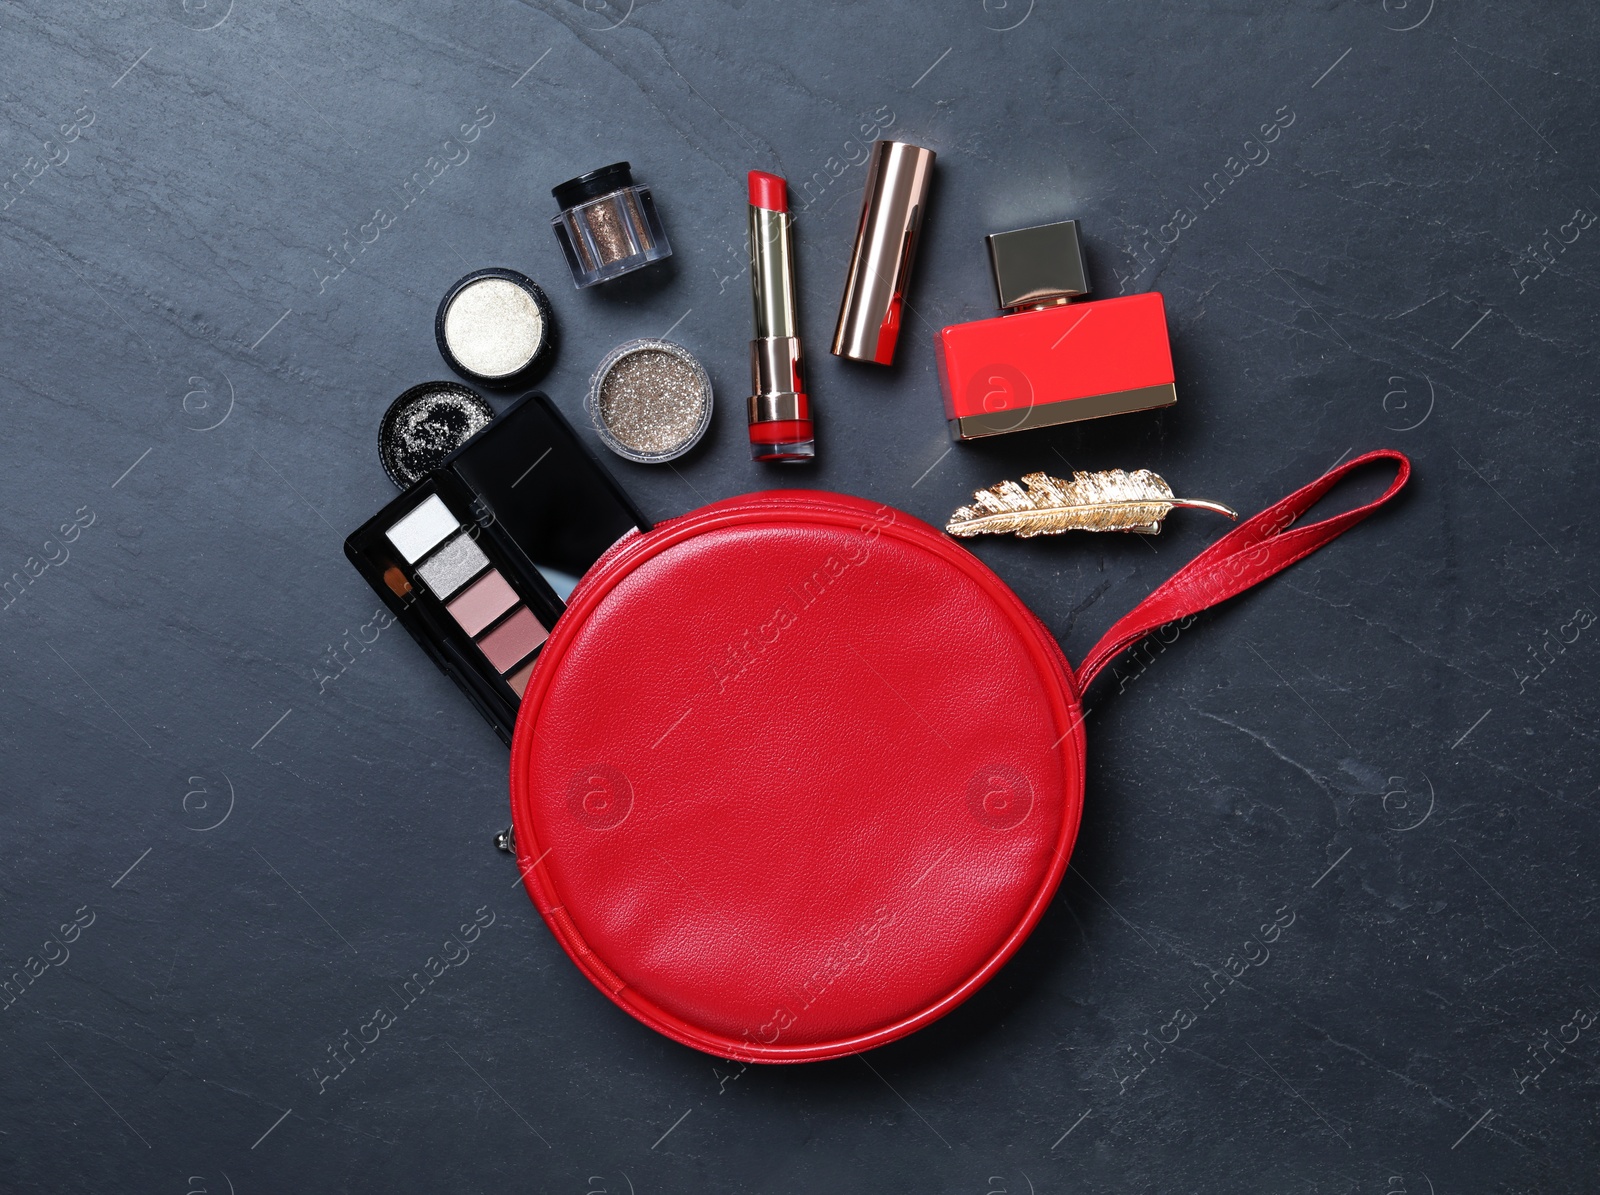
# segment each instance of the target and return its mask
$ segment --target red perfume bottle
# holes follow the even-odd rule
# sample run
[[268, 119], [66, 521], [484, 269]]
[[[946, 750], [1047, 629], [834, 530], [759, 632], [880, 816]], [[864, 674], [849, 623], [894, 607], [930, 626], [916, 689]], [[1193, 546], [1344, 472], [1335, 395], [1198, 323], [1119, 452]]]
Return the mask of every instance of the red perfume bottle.
[[1162, 296], [1154, 292], [1089, 302], [1073, 302], [1090, 291], [1076, 221], [1066, 221], [986, 236], [1002, 317], [944, 327], [935, 337], [941, 387], [953, 437], [963, 440], [1172, 405], [1177, 401]]

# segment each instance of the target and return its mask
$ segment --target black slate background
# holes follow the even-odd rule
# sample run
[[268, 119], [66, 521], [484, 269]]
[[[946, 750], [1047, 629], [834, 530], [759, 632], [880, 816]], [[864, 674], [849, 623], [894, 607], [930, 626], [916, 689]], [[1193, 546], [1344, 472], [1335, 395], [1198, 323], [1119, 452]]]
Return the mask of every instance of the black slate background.
[[[1558, 1192], [1598, 1190], [1596, 1100], [1600, 1001], [1595, 942], [1597, 627], [1593, 522], [1595, 307], [1600, 261], [1596, 159], [1596, 15], [1586, 4], [1244, 3], [575, 3], [24, 3], [1, 14], [0, 165], [15, 181], [0, 219], [4, 559], [0, 964], [9, 975], [46, 950], [61, 959], [0, 1012], [0, 1187], [7, 1191], [299, 1191]], [[1154, 467], [1183, 492], [1258, 510], [1353, 452], [1390, 444], [1414, 456], [1416, 483], [1394, 508], [1093, 690], [1087, 812], [1072, 871], [1034, 937], [994, 983], [943, 1023], [868, 1057], [787, 1069], [721, 1065], [637, 1026], [588, 986], [553, 943], [490, 838], [506, 823], [506, 751], [398, 628], [359, 646], [377, 601], [342, 557], [341, 539], [393, 494], [375, 458], [378, 416], [399, 390], [445, 373], [430, 336], [437, 296], [469, 267], [513, 265], [550, 288], [564, 342], [547, 390], [577, 420], [589, 367], [616, 341], [669, 330], [708, 364], [722, 404], [707, 443], [675, 468], [613, 467], [655, 518], [775, 482], [745, 458], [744, 171], [758, 167], [813, 181], [797, 232], [822, 460], [776, 479], [854, 492], [938, 522], [974, 488], [1031, 469]], [[1083, 220], [1100, 295], [1156, 287], [1167, 299], [1182, 398], [1175, 409], [950, 449], [933, 378], [932, 329], [992, 313], [982, 234], [1068, 216]], [[892, 116], [886, 132], [939, 150], [937, 192], [896, 368], [847, 368], [825, 353], [860, 195], [859, 125]], [[976, 545], [1056, 632], [1072, 658], [1221, 529], [1207, 515], [1178, 513], [1161, 536]], [[572, 291], [547, 224], [553, 182], [622, 157], [654, 188], [677, 254], [665, 268], [590, 292]], [[464, 958], [320, 1096], [313, 1069], [480, 907], [495, 920]], [[1295, 916], [1270, 954], [1141, 1072], [1134, 1051], [1280, 908]], [[432, 158], [457, 158], [405, 208], [400, 185]], [[1215, 199], [1271, 121], [1293, 119]], [[75, 915], [88, 924], [68, 949], [42, 945]], [[327, 655], [348, 636], [355, 660], [339, 672]], [[342, 237], [355, 264], [326, 279]]]

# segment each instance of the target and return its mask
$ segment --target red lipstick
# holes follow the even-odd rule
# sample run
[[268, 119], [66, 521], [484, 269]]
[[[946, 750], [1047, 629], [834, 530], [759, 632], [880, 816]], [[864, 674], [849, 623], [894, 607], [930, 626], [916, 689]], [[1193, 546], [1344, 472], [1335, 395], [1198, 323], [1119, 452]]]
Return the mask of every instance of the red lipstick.
[[781, 176], [754, 170], [748, 175], [751, 273], [755, 336], [751, 343], [752, 393], [747, 403], [752, 460], [801, 463], [815, 455], [812, 419], [804, 382], [796, 313], [792, 219], [788, 209], [787, 184]]
[[766, 172], [751, 171], [748, 176], [750, 204], [770, 211], [788, 213], [788, 205], [786, 179]]

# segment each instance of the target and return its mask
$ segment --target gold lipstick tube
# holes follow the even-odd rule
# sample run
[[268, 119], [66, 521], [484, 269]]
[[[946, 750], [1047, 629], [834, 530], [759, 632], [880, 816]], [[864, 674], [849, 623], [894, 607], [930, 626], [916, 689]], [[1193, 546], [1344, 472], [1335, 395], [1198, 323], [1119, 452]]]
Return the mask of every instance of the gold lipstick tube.
[[815, 452], [812, 418], [804, 381], [796, 308], [792, 218], [788, 210], [786, 181], [773, 174], [750, 172], [749, 236], [755, 337], [751, 342], [752, 393], [748, 405], [752, 459], [760, 461], [797, 462], [811, 459]]

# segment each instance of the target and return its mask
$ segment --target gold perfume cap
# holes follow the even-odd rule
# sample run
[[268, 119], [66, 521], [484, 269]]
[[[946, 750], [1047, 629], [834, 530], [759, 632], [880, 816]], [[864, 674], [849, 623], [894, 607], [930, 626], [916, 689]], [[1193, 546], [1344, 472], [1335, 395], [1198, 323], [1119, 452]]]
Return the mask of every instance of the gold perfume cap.
[[989, 252], [998, 304], [1002, 309], [1013, 311], [1056, 304], [1090, 293], [1077, 221], [1069, 220], [989, 235], [985, 238]]

